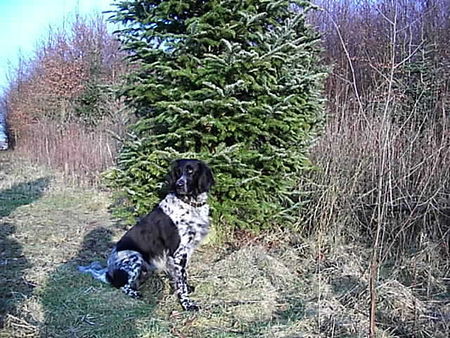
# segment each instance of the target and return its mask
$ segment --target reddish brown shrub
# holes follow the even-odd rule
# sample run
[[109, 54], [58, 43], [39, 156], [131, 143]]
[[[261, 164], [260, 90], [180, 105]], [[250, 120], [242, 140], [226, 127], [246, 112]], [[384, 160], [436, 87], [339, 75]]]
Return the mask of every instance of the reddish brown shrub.
[[76, 16], [66, 29], [50, 30], [48, 38], [37, 49], [34, 57], [28, 60], [22, 60], [5, 96], [9, 129], [14, 140], [16, 149], [35, 160], [63, 170], [69, 177], [92, 181], [103, 170], [113, 162], [117, 141], [105, 129], [110, 129], [120, 133], [124, 128], [123, 105], [115, 98], [114, 87], [120, 83], [122, 74], [128, 69], [123, 54], [119, 49], [119, 42], [108, 32], [105, 21], [100, 17], [89, 19]]

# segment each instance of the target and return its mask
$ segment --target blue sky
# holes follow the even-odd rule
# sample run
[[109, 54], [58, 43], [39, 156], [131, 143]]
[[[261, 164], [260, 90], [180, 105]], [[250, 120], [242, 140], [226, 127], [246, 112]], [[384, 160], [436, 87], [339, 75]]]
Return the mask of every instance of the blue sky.
[[4, 89], [7, 83], [7, 76], [9, 67], [17, 65], [18, 55], [28, 56], [31, 55], [39, 41], [45, 38], [47, 32], [50, 26], [55, 27], [60, 27], [65, 18], [72, 16], [77, 13], [84, 15], [94, 14], [115, 8], [110, 5], [115, 0], [0, 0], [0, 92]]

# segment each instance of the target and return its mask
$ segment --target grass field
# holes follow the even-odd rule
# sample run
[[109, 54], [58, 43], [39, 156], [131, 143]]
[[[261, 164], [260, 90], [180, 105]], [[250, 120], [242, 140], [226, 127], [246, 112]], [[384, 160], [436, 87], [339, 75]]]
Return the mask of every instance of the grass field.
[[[125, 229], [111, 219], [108, 209], [110, 201], [108, 193], [92, 189], [75, 188], [65, 185], [57, 173], [33, 166], [6, 153], [0, 153], [0, 337], [362, 337], [366, 337], [368, 330], [368, 304], [367, 283], [368, 250], [356, 245], [330, 245], [333, 239], [324, 237], [321, 241], [301, 239], [292, 234], [267, 235], [261, 238], [243, 237], [239, 244], [204, 245], [194, 254], [189, 276], [196, 289], [192, 297], [203, 307], [199, 313], [183, 312], [171, 291], [167, 278], [163, 275], [153, 276], [143, 287], [143, 300], [134, 300], [122, 295], [120, 291], [77, 272], [76, 266], [98, 260], [103, 263], [111, 247]], [[445, 337], [449, 329], [450, 310], [448, 285], [443, 275], [428, 273], [431, 295], [425, 300], [412, 286], [407, 286], [397, 268], [386, 266], [380, 274], [378, 314], [378, 337]], [[416, 269], [421, 270], [420, 257], [415, 260]]]

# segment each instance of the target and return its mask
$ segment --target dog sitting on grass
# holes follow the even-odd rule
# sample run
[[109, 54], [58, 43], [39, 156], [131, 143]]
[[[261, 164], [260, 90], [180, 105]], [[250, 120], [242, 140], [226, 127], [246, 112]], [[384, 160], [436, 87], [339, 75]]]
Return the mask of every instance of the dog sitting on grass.
[[126, 294], [135, 298], [141, 297], [137, 289], [153, 270], [163, 270], [167, 272], [172, 281], [174, 288], [182, 307], [186, 310], [193, 311], [199, 310], [198, 305], [187, 296], [192, 290], [187, 281], [187, 265], [194, 250], [209, 232], [209, 207], [207, 203], [207, 194], [214, 182], [210, 168], [202, 161], [190, 159], [183, 159], [174, 161], [169, 178], [169, 192], [153, 211], [144, 217], [123, 236], [114, 247], [107, 261], [107, 268], [102, 269], [99, 263], [95, 262], [86, 267], [79, 266], [79, 271], [90, 273], [96, 278], [119, 288]]

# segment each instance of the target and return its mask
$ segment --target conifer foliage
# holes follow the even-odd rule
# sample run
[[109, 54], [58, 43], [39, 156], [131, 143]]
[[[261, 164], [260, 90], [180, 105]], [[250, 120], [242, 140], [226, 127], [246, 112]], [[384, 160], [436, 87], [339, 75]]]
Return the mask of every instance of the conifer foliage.
[[131, 135], [119, 155], [117, 168], [107, 175], [125, 194], [135, 216], [147, 212], [159, 198], [170, 162], [177, 158], [199, 158], [210, 164], [216, 177], [216, 185], [212, 194], [213, 214], [216, 226], [257, 230], [268, 228], [275, 224], [290, 225], [295, 224], [301, 193], [296, 189], [302, 171], [311, 167], [307, 157], [307, 149], [322, 124], [321, 86], [324, 73], [318, 64], [318, 36], [305, 22], [305, 14], [314, 7], [309, 1], [239, 0], [150, 0], [121, 1], [112, 19], [125, 27], [118, 32], [123, 44], [137, 66], [123, 91], [125, 99], [137, 114], [137, 123], [131, 127]]

